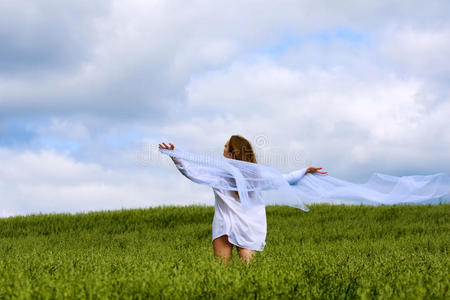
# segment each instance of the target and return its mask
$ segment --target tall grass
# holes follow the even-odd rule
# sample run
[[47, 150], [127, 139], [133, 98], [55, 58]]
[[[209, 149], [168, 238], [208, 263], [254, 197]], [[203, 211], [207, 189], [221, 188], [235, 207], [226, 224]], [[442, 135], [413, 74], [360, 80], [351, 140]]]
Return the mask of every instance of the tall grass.
[[0, 219], [0, 298], [130, 298], [134, 299], [153, 298], [276, 298], [405, 298], [450, 299], [449, 283], [450, 205], [366, 207], [362, 206], [333, 206], [321, 204], [310, 206], [310, 212], [306, 213], [296, 208], [267, 206], [268, 232], [265, 251], [257, 253], [254, 262], [247, 266], [240, 261], [235, 250], [229, 265], [225, 266], [218, 260], [214, 259], [211, 241], [211, 230], [214, 208], [201, 206], [171, 207], [95, 212], [74, 215], [66, 214], [38, 215]]

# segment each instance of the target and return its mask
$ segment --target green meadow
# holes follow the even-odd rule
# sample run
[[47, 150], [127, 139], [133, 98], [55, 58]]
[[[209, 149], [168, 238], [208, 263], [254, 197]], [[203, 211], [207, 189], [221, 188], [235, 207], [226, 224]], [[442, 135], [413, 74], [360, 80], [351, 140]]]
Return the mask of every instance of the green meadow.
[[251, 265], [241, 263], [235, 248], [230, 263], [226, 266], [212, 255], [211, 230], [214, 208], [205, 206], [165, 207], [94, 212], [82, 214], [42, 214], [0, 219], [0, 299], [47, 299], [51, 298], [86, 299], [204, 298], [237, 299], [295, 298], [334, 299], [356, 298], [369, 299], [450, 299], [450, 262], [449, 257], [450, 235], [450, 204], [431, 205], [365, 206], [324, 205], [310, 205], [310, 212], [283, 206], [270, 206], [266, 207], [268, 228], [265, 251], [258, 253]]

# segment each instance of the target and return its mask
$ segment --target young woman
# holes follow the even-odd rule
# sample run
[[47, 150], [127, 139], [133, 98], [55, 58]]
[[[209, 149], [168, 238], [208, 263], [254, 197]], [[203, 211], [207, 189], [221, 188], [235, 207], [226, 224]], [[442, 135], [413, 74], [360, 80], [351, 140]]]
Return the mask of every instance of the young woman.
[[[233, 245], [236, 247], [240, 257], [244, 261], [249, 263], [257, 251], [263, 251], [265, 244], [267, 229], [265, 205], [255, 205], [245, 212], [242, 208], [238, 192], [225, 189], [213, 188], [215, 199], [215, 212], [212, 227], [212, 240], [215, 257], [223, 258], [227, 264], [232, 254]], [[225, 143], [223, 155], [227, 158], [253, 163], [257, 163], [253, 149], [249, 141], [240, 135], [234, 135]], [[323, 168], [313, 166], [282, 175], [290, 183], [295, 183], [307, 173], [315, 173], [326, 174], [328, 172], [318, 171]], [[171, 156], [171, 157], [177, 168], [183, 175], [195, 182], [203, 180], [199, 174], [192, 175], [188, 167], [184, 166], [180, 160]], [[174, 150], [175, 146], [170, 143], [163, 143], [158, 145], [160, 149]], [[204, 178], [205, 183], [208, 180]]]
[[263, 250], [267, 231], [265, 205], [271, 203], [262, 195], [261, 190], [276, 190], [288, 193], [277, 199], [275, 204], [286, 205], [309, 211], [305, 204], [318, 202], [375, 205], [418, 204], [450, 203], [450, 177], [444, 172], [428, 175], [395, 176], [381, 173], [373, 173], [367, 182], [358, 184], [330, 176], [325, 172], [319, 171], [320, 167], [310, 167], [283, 174], [271, 167], [257, 164], [252, 147], [246, 139], [238, 135], [234, 135], [225, 143], [223, 157], [215, 157], [182, 149], [171, 144], [159, 144], [159, 151], [170, 156], [181, 173], [194, 182], [212, 187], [215, 195], [215, 211], [212, 228], [212, 239], [215, 255], [224, 258], [227, 263], [231, 255], [233, 246], [236, 246], [240, 256], [244, 261], [249, 262], [255, 253]]

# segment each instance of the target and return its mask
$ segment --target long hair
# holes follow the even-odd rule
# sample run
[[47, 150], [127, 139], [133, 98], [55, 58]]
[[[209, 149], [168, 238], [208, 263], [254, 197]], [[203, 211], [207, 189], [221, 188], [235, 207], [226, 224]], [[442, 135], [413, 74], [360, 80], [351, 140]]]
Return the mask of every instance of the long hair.
[[[229, 140], [228, 147], [228, 152], [230, 152], [233, 159], [250, 162], [257, 163], [255, 154], [252, 147], [250, 142], [242, 136], [238, 135], [232, 135]], [[237, 191], [233, 191], [237, 199], [239, 199], [239, 195]], [[249, 192], [249, 196], [253, 196], [253, 192]]]
[[235, 159], [248, 162], [257, 163], [255, 155], [252, 147], [249, 141], [243, 137], [239, 135], [232, 135], [229, 141], [228, 151], [231, 152], [232, 158]]

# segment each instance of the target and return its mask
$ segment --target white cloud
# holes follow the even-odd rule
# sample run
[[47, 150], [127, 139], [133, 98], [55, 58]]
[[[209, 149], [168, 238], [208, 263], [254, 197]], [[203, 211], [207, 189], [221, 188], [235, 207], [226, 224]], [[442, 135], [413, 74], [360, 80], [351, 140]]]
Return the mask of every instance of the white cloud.
[[446, 72], [448, 76], [450, 72], [450, 62], [448, 58], [450, 55], [450, 27], [428, 29], [407, 27], [405, 28], [392, 28], [386, 31], [383, 37], [384, 41], [381, 44], [381, 52], [389, 59], [391, 63], [397, 64], [408, 71], [418, 72], [428, 74], [432, 74], [438, 72]]
[[[313, 1], [301, 1], [263, 2], [247, 1], [236, 3], [225, 1], [195, 1], [188, 4], [181, 1], [137, 1], [118, 1], [70, 2], [60, 5], [56, 2], [9, 1], [2, 3], [0, 29], [8, 38], [1, 42], [9, 49], [3, 60], [15, 67], [31, 58], [13, 77], [11, 73], [0, 73], [0, 106], [4, 112], [43, 114], [48, 113], [80, 113], [101, 114], [112, 117], [147, 118], [151, 116], [154, 121], [162, 119], [158, 116], [166, 113], [171, 103], [183, 101], [183, 90], [192, 74], [198, 74], [227, 65], [238, 59], [283, 42], [284, 35], [289, 32], [294, 40], [309, 34], [339, 27], [349, 28], [370, 36], [379, 36], [382, 41], [385, 30], [398, 23], [418, 27], [426, 25], [430, 27], [428, 35], [418, 37], [431, 46], [421, 49], [426, 50], [441, 43], [441, 36], [432, 37], [432, 32], [439, 26], [448, 28], [448, 15], [444, 12], [449, 3], [443, 1], [438, 5], [422, 7], [421, 3], [393, 3], [389, 1], [375, 1], [360, 3], [356, 1], [341, 1], [338, 5]], [[413, 42], [418, 36], [405, 34], [406, 44]], [[434, 57], [435, 49], [427, 57]], [[71, 68], [65, 68], [69, 61]]]
[[[225, 128], [241, 129], [253, 136], [263, 133], [275, 147], [291, 149], [293, 143], [300, 141], [304, 151], [308, 149], [311, 156], [309, 160], [315, 161], [319, 159], [327, 166], [340, 171], [340, 175], [353, 176], [368, 175], [373, 167], [391, 172], [397, 169], [409, 169], [408, 165], [414, 164], [416, 169], [441, 171], [450, 167], [446, 151], [450, 146], [450, 135], [446, 129], [449, 123], [450, 106], [447, 101], [432, 109], [427, 108], [418, 95], [424, 84], [419, 78], [403, 78], [392, 73], [386, 75], [383, 68], [374, 73], [368, 78], [358, 76], [360, 69], [342, 68], [334, 70], [301, 70], [283, 66], [271, 61], [264, 60], [253, 64], [234, 64], [229, 68], [207, 73], [192, 80], [187, 89], [187, 99], [193, 110], [209, 108], [218, 111], [225, 111], [236, 117], [221, 129], [210, 125], [218, 123], [205, 122], [194, 130], [188, 130], [195, 135], [210, 130], [224, 133]], [[434, 143], [429, 133], [440, 136], [439, 147], [429, 146]], [[351, 170], [360, 165], [369, 168], [352, 175]], [[196, 120], [190, 126], [200, 122]]]
[[[376, 171], [397, 174], [431, 173], [450, 170], [447, 150], [450, 146], [449, 123], [450, 108], [449, 65], [450, 1], [437, 1], [432, 6], [419, 1], [400, 2], [384, 1], [342, 1], [333, 3], [317, 1], [239, 1], [132, 1], [65, 2], [63, 6], [54, 1], [2, 1], [0, 6], [0, 116], [4, 130], [8, 130], [8, 121], [31, 122], [24, 128], [21, 149], [3, 148], [0, 153], [5, 172], [0, 177], [1, 215], [43, 209], [71, 209], [120, 207], [124, 202], [144, 206], [146, 194], [155, 194], [157, 200], [178, 201], [183, 190], [200, 188], [188, 182], [183, 186], [162, 183], [163, 179], [184, 180], [175, 171], [170, 178], [161, 168], [169, 166], [154, 156], [142, 167], [136, 160], [141, 143], [145, 141], [155, 145], [167, 138], [174, 143], [220, 155], [229, 136], [236, 133], [246, 136], [254, 143], [261, 161], [287, 171], [308, 164], [319, 165], [338, 177], [359, 181]], [[153, 173], [145, 175], [140, 167], [151, 168]], [[49, 203], [49, 198], [62, 200]], [[212, 194], [204, 198], [212, 202]]]
[[[97, 164], [76, 162], [71, 158], [52, 151], [45, 151], [38, 153], [27, 152], [19, 153], [0, 148], [0, 162], [2, 166], [0, 173], [0, 199], [2, 216], [21, 215], [33, 213], [57, 213], [66, 212], [70, 213], [103, 210], [112, 210], [124, 208], [150, 207], [164, 205], [180, 205], [199, 204], [212, 205], [211, 191], [208, 187], [192, 185], [184, 177], [178, 175], [176, 169], [156, 173], [148, 170], [149, 166], [144, 166], [138, 171], [131, 172], [108, 170]], [[166, 169], [170, 166], [167, 161]], [[172, 186], [177, 186], [176, 190]]]

